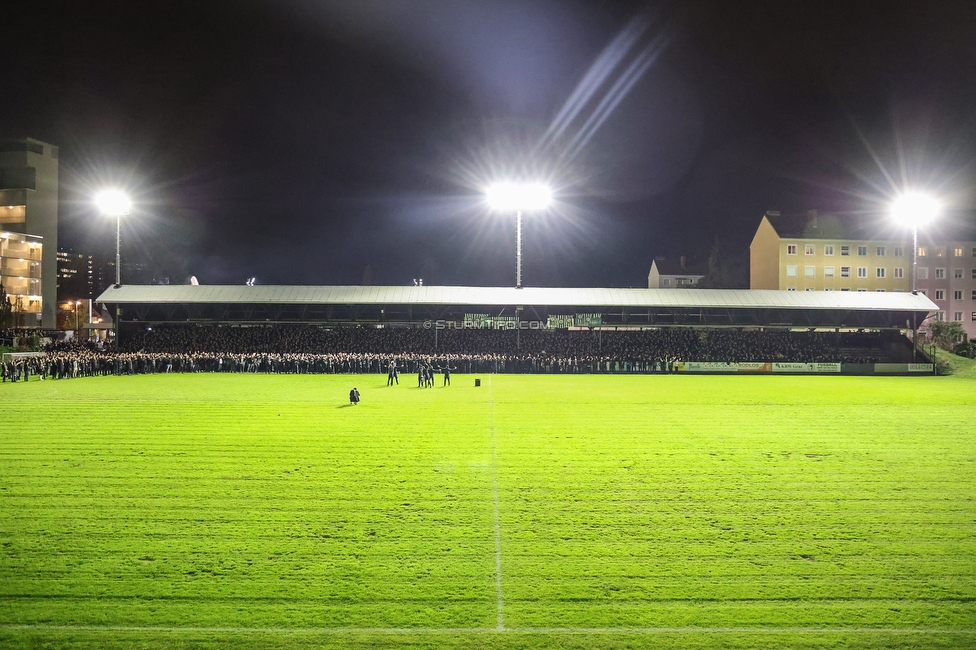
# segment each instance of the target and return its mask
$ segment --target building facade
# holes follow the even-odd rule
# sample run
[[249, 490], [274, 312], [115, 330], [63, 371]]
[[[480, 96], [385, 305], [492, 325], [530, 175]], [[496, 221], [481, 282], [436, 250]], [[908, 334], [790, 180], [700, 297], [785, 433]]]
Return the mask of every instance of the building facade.
[[43, 268], [42, 270], [43, 247], [41, 238], [16, 232], [0, 231], [0, 281], [13, 308], [14, 316], [14, 327], [36, 327], [42, 314]]
[[85, 299], [92, 299], [96, 297], [94, 260], [91, 254], [76, 253], [70, 249], [60, 248], [57, 254], [58, 264], [57, 291], [58, 301]]
[[911, 244], [899, 239], [848, 238], [837, 228], [820, 226], [818, 216], [810, 213], [802, 223], [796, 219], [779, 219], [775, 213], [764, 215], [750, 246], [750, 288], [795, 291], [839, 291], [902, 292], [910, 290], [911, 259]]
[[976, 340], [976, 241], [953, 241], [933, 245], [920, 243], [918, 253], [918, 273], [917, 288], [937, 305], [939, 310], [935, 317], [939, 320], [960, 322], [971, 340]]
[[[0, 140], [0, 226], [0, 230], [16, 234], [33, 236], [30, 241], [41, 258], [30, 262], [39, 262], [39, 274], [31, 285], [39, 288], [39, 294], [16, 294], [4, 283], [17, 308], [16, 301], [37, 302], [41, 319], [26, 324], [48, 328], [56, 328], [57, 304], [57, 281], [58, 181], [58, 147], [30, 138]], [[15, 242], [14, 246], [19, 247], [21, 243]]]
[[[900, 238], [881, 227], [862, 229], [811, 212], [803, 217], [784, 217], [776, 213], [767, 213], [762, 219], [750, 247], [750, 288], [796, 291], [886, 291], [903, 292], [911, 290], [912, 244], [909, 232], [902, 232]], [[919, 232], [917, 288], [940, 308], [931, 318], [959, 322], [971, 340], [976, 340], [976, 242], [973, 238], [953, 239], [941, 231], [937, 234]], [[967, 233], [971, 230], [964, 225], [957, 231]]]

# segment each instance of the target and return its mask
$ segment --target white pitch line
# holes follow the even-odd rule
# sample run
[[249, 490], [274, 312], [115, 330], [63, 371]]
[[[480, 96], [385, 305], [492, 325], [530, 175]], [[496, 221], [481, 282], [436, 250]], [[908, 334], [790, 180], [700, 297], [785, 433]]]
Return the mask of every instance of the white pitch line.
[[726, 634], [900, 634], [906, 635], [925, 634], [976, 635], [976, 628], [959, 628], [833, 627], [594, 627], [574, 627], [438, 628], [326, 627], [308, 628], [260, 627], [204, 627], [126, 626], [0, 624], [0, 630], [16, 631], [127, 632], [190, 633], [257, 633], [280, 634], [322, 634], [327, 635], [360, 634], [411, 635], [431, 634], [435, 635], [456, 634], [537, 634], [604, 635]]
[[497, 629], [501, 631], [505, 630], [504, 621], [504, 603], [502, 587], [501, 545], [498, 488], [498, 476], [494, 421], [493, 416], [493, 403], [491, 391], [491, 377], [489, 374], [488, 379], [489, 407], [489, 414], [491, 438], [494, 509], [495, 541], [496, 583], [497, 607]]

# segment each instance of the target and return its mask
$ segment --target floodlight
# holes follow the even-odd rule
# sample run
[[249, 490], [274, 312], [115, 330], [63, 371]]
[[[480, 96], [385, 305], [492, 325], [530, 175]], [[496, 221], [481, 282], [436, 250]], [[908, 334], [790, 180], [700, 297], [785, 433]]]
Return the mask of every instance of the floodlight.
[[917, 192], [907, 192], [896, 198], [891, 207], [891, 215], [895, 220], [904, 225], [915, 228], [923, 226], [932, 220], [938, 215], [940, 208], [939, 202], [929, 195]]
[[486, 198], [489, 205], [492, 209], [502, 211], [523, 211], [542, 210], [548, 207], [552, 200], [552, 193], [549, 187], [541, 183], [518, 183], [507, 182], [491, 185], [486, 192]]
[[131, 201], [127, 195], [121, 191], [116, 189], [109, 189], [103, 191], [96, 195], [95, 202], [101, 212], [109, 216], [120, 216], [127, 215], [131, 207]]

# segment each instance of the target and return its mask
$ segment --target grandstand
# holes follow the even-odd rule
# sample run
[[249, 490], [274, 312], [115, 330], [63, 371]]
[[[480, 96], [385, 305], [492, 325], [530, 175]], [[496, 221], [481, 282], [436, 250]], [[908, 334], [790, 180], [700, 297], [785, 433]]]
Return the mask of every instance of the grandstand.
[[[379, 371], [391, 357], [400, 358], [408, 367], [430, 357], [469, 371], [536, 372], [651, 372], [679, 370], [693, 372], [829, 372], [874, 373], [884, 363], [886, 372], [915, 372], [929, 370], [904, 334], [936, 307], [925, 296], [900, 293], [871, 293], [569, 288], [289, 286], [186, 286], [122, 286], [109, 289], [97, 300], [120, 314], [118, 351], [142, 355], [194, 355], [190, 367], [207, 368], [228, 355], [325, 355], [319, 362], [272, 360], [250, 364], [239, 361], [219, 367], [315, 368], [314, 372], [333, 372], [338, 368]], [[142, 359], [144, 367], [155, 368], [159, 358]]]

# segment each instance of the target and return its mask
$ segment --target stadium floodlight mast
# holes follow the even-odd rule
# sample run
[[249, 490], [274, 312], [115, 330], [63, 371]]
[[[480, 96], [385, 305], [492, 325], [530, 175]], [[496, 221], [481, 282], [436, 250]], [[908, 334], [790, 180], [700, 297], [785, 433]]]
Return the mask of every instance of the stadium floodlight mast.
[[95, 202], [102, 214], [115, 217], [117, 221], [116, 254], [116, 285], [121, 285], [120, 264], [120, 227], [121, 217], [129, 214], [131, 207], [131, 201], [125, 193], [117, 189], [107, 189], [98, 193], [95, 198]]
[[940, 210], [940, 203], [931, 196], [917, 192], [907, 192], [897, 197], [893, 203], [891, 209], [892, 216], [898, 223], [913, 228], [913, 257], [911, 290], [913, 295], [917, 295], [917, 267], [918, 245], [918, 233], [919, 227], [924, 226], [933, 220], [938, 214]]
[[507, 212], [516, 211], [516, 289], [522, 289], [522, 212], [545, 210], [550, 204], [552, 200], [552, 193], [550, 188], [542, 183], [525, 183], [505, 182], [492, 185], [486, 190], [486, 199], [489, 205], [493, 210]]
[[[906, 192], [896, 198], [891, 207], [891, 214], [893, 219], [905, 226], [911, 227], [913, 232], [913, 256], [911, 278], [911, 295], [917, 295], [917, 289], [918, 269], [917, 265], [918, 249], [918, 228], [927, 224], [937, 217], [941, 207], [938, 201], [929, 195], [917, 192]], [[913, 362], [916, 362], [918, 327], [914, 311], [913, 314]]]

